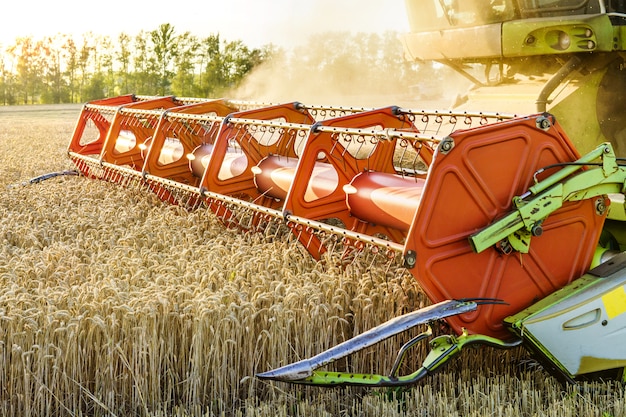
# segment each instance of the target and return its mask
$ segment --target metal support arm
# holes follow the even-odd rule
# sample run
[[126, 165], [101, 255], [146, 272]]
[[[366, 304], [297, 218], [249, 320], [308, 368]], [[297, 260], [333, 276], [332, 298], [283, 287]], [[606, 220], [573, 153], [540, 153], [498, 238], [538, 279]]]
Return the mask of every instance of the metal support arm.
[[[461, 351], [464, 346], [475, 344], [480, 344], [503, 348], [512, 348], [520, 345], [522, 340], [504, 341], [484, 335], [469, 335], [465, 333], [459, 336], [445, 335], [434, 338], [430, 342], [430, 350], [423, 363], [415, 372], [401, 376], [397, 375], [398, 369], [401, 362], [396, 361], [392, 372], [388, 375], [366, 374], [343, 372], [313, 371], [310, 376], [296, 380], [288, 380], [288, 382], [308, 385], [325, 386], [343, 386], [347, 385], [360, 386], [390, 387], [401, 386], [412, 384], [437, 371], [446, 364]], [[414, 346], [417, 340], [421, 340], [431, 334], [430, 329], [406, 344], [399, 352], [399, 358], [405, 353], [407, 345]], [[265, 378], [263, 374], [258, 377]]]
[[[514, 249], [522, 253], [528, 253], [531, 237], [541, 235], [541, 223], [551, 214], [560, 208], [567, 202], [584, 200], [612, 193], [624, 193], [626, 189], [626, 167], [618, 165], [612, 148], [609, 143], [604, 143], [588, 154], [571, 164], [566, 166], [551, 176], [529, 188], [526, 193], [513, 199], [515, 210], [496, 222], [469, 237], [470, 244], [475, 252], [479, 253], [488, 248], [504, 241]], [[574, 175], [582, 166], [589, 165], [598, 158], [602, 158], [602, 162], [596, 167], [588, 169]], [[603, 212], [606, 208], [603, 204], [599, 204], [598, 210]]]
[[375, 386], [399, 386], [414, 383], [436, 370], [459, 352], [464, 345], [479, 343], [505, 348], [516, 346], [521, 342], [517, 341], [507, 342], [487, 336], [463, 334], [459, 336], [448, 335], [436, 337], [430, 341], [431, 352], [427, 356], [422, 366], [413, 373], [400, 376], [399, 371], [407, 352], [423, 340], [432, 336], [430, 327], [425, 331], [406, 343], [399, 351], [391, 371], [388, 375], [366, 374], [342, 372], [320, 371], [318, 369], [335, 361], [378, 343], [388, 338], [421, 324], [428, 324], [444, 318], [473, 311], [481, 304], [502, 304], [502, 300], [488, 299], [466, 299], [464, 300], [447, 300], [393, 319], [334, 347], [311, 358], [296, 362], [268, 372], [257, 374], [258, 378], [302, 384], [327, 386], [348, 385]]

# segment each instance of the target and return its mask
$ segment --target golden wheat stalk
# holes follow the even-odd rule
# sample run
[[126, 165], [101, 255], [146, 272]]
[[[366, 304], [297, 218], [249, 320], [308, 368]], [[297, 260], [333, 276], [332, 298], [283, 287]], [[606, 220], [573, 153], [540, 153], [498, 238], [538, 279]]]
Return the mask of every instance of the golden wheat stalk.
[[[0, 416], [118, 416], [139, 415], [168, 416], [294, 416], [358, 415], [362, 416], [439, 415], [486, 416], [625, 416], [626, 408], [623, 386], [602, 383], [564, 390], [541, 370], [519, 367], [527, 359], [523, 351], [497, 352], [487, 348], [468, 351], [447, 370], [406, 391], [324, 390], [261, 382], [252, 377], [255, 373], [315, 354], [398, 315], [422, 307], [428, 302], [409, 273], [393, 266], [357, 260], [343, 268], [331, 263], [315, 263], [295, 241], [272, 241], [225, 228], [205, 210], [188, 211], [162, 203], [149, 192], [76, 177], [52, 179], [38, 185], [9, 187], [41, 173], [68, 168], [64, 151], [78, 111], [60, 119], [25, 113], [11, 119], [0, 110], [0, 337]], [[407, 333], [332, 366], [363, 372], [384, 372], [391, 367], [396, 349], [412, 335]], [[416, 367], [424, 350], [417, 350], [407, 365]]]

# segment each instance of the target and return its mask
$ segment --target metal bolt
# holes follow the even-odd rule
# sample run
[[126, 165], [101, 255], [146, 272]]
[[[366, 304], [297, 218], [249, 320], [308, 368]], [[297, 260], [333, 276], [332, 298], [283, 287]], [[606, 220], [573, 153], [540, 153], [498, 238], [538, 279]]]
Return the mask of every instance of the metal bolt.
[[543, 230], [541, 222], [537, 222], [532, 226], [531, 231], [532, 235], [537, 237], [542, 235], [543, 234]]
[[497, 248], [500, 252], [506, 255], [507, 255], [513, 252], [513, 249], [510, 243], [506, 238], [498, 243]]
[[544, 116], [537, 118], [536, 123], [537, 127], [543, 130], [546, 130], [550, 128], [552, 124], [548, 118]]
[[595, 209], [596, 207], [596, 213], [601, 216], [604, 215], [607, 209], [607, 207], [603, 198], [600, 198], [596, 200]]
[[442, 154], [447, 154], [454, 146], [454, 140], [450, 137], [446, 137], [446, 138], [442, 140], [440, 144], [439, 149]]
[[416, 264], [417, 253], [413, 250], [408, 250], [404, 256], [404, 267], [408, 269], [412, 269]]

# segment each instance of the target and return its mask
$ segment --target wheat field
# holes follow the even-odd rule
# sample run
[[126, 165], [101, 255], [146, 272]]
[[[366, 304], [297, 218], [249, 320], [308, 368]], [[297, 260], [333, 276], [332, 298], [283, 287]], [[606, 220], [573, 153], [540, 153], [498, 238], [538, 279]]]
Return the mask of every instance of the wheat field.
[[[486, 348], [470, 349], [442, 372], [404, 390], [344, 388], [325, 389], [259, 381], [254, 374], [310, 356], [400, 314], [427, 304], [414, 279], [400, 268], [358, 260], [342, 269], [331, 262], [317, 263], [291, 239], [268, 239], [227, 229], [204, 208], [191, 212], [161, 202], [144, 189], [125, 189], [116, 185], [74, 176], [59, 177], [37, 184], [23, 185], [30, 177], [71, 168], [65, 152], [80, 110], [77, 106], [0, 107], [0, 416], [502, 416], [626, 416], [625, 387], [611, 381], [564, 388], [532, 362], [521, 348], [504, 352]], [[412, 335], [406, 334], [357, 355], [347, 364], [337, 364], [360, 372], [386, 372], [393, 362], [395, 350]], [[408, 363], [414, 367], [420, 360], [415, 356]]]

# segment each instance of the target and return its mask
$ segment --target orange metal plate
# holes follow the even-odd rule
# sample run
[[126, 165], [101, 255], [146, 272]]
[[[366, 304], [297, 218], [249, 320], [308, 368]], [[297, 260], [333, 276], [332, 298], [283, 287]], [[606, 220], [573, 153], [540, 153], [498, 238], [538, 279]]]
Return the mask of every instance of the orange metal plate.
[[[585, 272], [590, 263], [605, 218], [595, 211], [595, 200], [567, 204], [544, 221], [544, 235], [532, 238], [529, 254], [514, 253], [505, 256], [493, 247], [477, 255], [471, 250], [468, 237], [512, 210], [512, 198], [525, 192], [533, 183], [533, 174], [539, 169], [555, 163], [577, 160], [578, 154], [557, 124], [545, 132], [536, 127], [535, 116], [454, 133], [454, 148], [447, 154], [437, 153], [429, 174], [422, 199], [407, 241], [406, 250], [414, 250], [417, 254], [417, 264], [411, 271], [433, 303], [449, 299], [480, 297], [503, 299], [508, 305], [484, 305], [474, 312], [451, 318], [447, 321], [459, 334], [464, 327], [470, 332], [506, 339], [512, 337], [502, 325], [502, 320], [562, 287]], [[540, 179], [554, 172], [549, 170]]]

